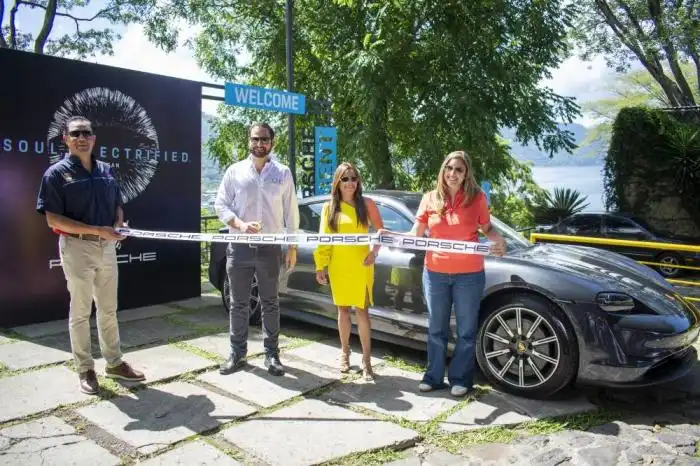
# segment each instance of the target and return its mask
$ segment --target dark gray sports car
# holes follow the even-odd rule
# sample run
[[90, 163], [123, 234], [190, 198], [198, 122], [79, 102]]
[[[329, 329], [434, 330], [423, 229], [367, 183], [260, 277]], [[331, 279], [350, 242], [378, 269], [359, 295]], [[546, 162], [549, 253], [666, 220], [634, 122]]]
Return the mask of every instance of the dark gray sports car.
[[[477, 338], [477, 361], [489, 381], [500, 389], [518, 395], [533, 398], [548, 397], [572, 383], [627, 387], [650, 385], [669, 381], [684, 375], [698, 358], [693, 345], [700, 332], [700, 311], [691, 303], [685, 300], [657, 272], [616, 253], [587, 247], [549, 244], [530, 244], [525, 238], [494, 217], [492, 223], [508, 244], [506, 257], [486, 257], [486, 291], [480, 308], [481, 322]], [[424, 252], [382, 247], [375, 268], [374, 305], [371, 309], [373, 338], [425, 350], [427, 326], [427, 310], [420, 286]], [[316, 284], [312, 245], [301, 245], [298, 252], [298, 264], [291, 272], [283, 271], [280, 276], [280, 296], [283, 315], [335, 329], [336, 311], [331, 299], [329, 287]], [[365, 194], [376, 202], [386, 227], [395, 231], [409, 231], [421, 198], [419, 193], [395, 191], [373, 191]], [[228, 313], [230, 303], [229, 285], [225, 272], [225, 243], [212, 243], [209, 279], [222, 293], [223, 304]], [[300, 230], [311, 233], [318, 233], [321, 209], [328, 196], [319, 196], [300, 200]], [[252, 322], [260, 322], [260, 308], [254, 281], [252, 285], [250, 317]]]

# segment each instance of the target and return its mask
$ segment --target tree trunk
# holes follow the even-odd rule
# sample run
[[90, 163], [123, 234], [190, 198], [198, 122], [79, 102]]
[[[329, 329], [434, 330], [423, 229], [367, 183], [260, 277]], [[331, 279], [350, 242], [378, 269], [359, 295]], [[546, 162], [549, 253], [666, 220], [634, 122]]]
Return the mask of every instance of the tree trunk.
[[391, 161], [389, 145], [389, 137], [387, 129], [388, 117], [388, 101], [383, 97], [384, 93], [378, 90], [375, 95], [379, 96], [375, 102], [375, 116], [374, 121], [369, 123], [372, 125], [372, 136], [371, 140], [376, 144], [374, 153], [368, 154], [368, 166], [372, 168], [373, 174], [372, 178], [376, 181], [376, 187], [379, 189], [395, 189], [395, 183]]
[[0, 48], [7, 48], [9, 47], [4, 37], [4, 33], [2, 31], [2, 25], [4, 22], [4, 13], [5, 9], [4, 0], [0, 3]]
[[16, 32], [17, 34], [16, 25], [16, 16], [19, 6], [19, 2], [20, 1], [16, 0], [10, 12], [10, 31], [9, 44], [9, 48], [13, 49], [16, 48]]
[[668, 30], [666, 26], [662, 7], [659, 0], [649, 0], [648, 5], [649, 12], [653, 21], [657, 36], [665, 53], [668, 62], [676, 82], [678, 90], [680, 94], [680, 104], [684, 106], [690, 106], [695, 105], [695, 100], [691, 89], [678, 62], [678, 54], [676, 49], [669, 36]]
[[43, 54], [45, 45], [51, 32], [54, 22], [57, 10], [57, 0], [49, 0], [47, 6], [42, 27], [35, 41], [34, 52], [38, 54]]

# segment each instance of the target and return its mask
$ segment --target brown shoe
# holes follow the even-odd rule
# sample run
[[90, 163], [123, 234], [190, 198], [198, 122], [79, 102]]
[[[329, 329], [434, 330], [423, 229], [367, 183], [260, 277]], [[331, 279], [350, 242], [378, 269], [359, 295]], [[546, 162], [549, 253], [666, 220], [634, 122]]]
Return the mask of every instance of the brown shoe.
[[98, 393], [99, 389], [99, 385], [96, 374], [94, 370], [89, 370], [79, 374], [79, 385], [81, 392], [89, 395], [93, 395]]
[[134, 369], [126, 362], [122, 362], [120, 365], [112, 368], [107, 367], [105, 370], [105, 377], [115, 379], [119, 379], [127, 381], [131, 381], [136, 382], [145, 380], [145, 375], [141, 372]]

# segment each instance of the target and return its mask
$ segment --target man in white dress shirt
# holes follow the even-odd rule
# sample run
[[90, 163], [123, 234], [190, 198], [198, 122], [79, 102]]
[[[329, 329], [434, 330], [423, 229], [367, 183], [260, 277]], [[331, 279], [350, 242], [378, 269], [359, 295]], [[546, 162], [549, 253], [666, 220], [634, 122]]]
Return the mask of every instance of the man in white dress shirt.
[[[215, 202], [215, 209], [220, 220], [229, 227], [229, 232], [260, 233], [272, 234], [297, 231], [299, 224], [299, 216], [296, 192], [290, 169], [271, 157], [274, 141], [274, 130], [266, 123], [254, 123], [249, 130], [249, 157], [230, 166], [226, 171], [218, 190]], [[284, 375], [284, 368], [279, 358], [278, 340], [280, 329], [280, 320], [278, 288], [283, 249], [280, 245], [246, 244], [232, 244], [227, 247], [227, 272], [230, 283], [232, 308], [230, 314], [231, 356], [220, 367], [220, 374], [227, 375], [245, 366], [249, 320], [249, 299], [253, 276], [257, 275], [258, 288], [262, 311], [262, 323], [265, 353], [265, 366], [272, 375]], [[296, 245], [289, 245], [284, 262], [288, 271], [296, 265]]]

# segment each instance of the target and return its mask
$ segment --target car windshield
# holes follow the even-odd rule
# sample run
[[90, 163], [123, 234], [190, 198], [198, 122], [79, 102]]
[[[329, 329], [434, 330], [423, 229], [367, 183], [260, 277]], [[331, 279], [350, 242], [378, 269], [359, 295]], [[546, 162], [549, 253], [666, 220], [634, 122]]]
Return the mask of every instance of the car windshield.
[[[518, 250], [532, 246], [530, 242], [521, 234], [491, 214], [491, 221], [493, 226], [501, 235], [504, 239], [508, 251]], [[404, 204], [415, 214], [418, 210], [421, 198], [420, 196], [416, 197], [405, 197], [403, 200]], [[480, 234], [482, 241], [486, 239]]]

